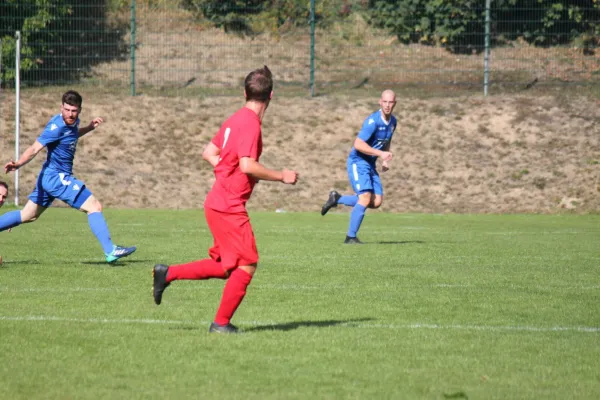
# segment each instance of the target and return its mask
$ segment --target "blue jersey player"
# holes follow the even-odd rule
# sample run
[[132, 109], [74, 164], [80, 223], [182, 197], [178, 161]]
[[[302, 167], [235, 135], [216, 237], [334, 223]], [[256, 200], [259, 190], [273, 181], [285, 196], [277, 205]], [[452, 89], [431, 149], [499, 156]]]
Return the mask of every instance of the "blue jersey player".
[[329, 198], [322, 207], [321, 214], [325, 215], [331, 208], [341, 204], [353, 207], [350, 217], [349, 229], [344, 244], [362, 244], [357, 235], [367, 208], [379, 208], [383, 200], [383, 190], [379, 174], [376, 169], [376, 161], [378, 157], [382, 159], [382, 171], [387, 171], [393, 155], [390, 149], [391, 140], [397, 124], [396, 118], [391, 114], [396, 104], [395, 93], [390, 90], [385, 90], [382, 94], [379, 103], [381, 109], [375, 112], [366, 118], [349, 154], [347, 161], [347, 170], [350, 183], [356, 194], [343, 196], [334, 190], [329, 193]]
[[78, 92], [68, 90], [62, 97], [61, 113], [51, 118], [41, 135], [37, 139], [21, 156], [16, 162], [12, 160], [5, 165], [5, 173], [15, 171], [31, 161], [43, 148], [47, 147], [47, 159], [40, 172], [35, 187], [23, 209], [9, 212], [0, 216], [0, 232], [7, 230], [18, 225], [35, 221], [53, 202], [57, 198], [74, 208], [87, 213], [89, 226], [101, 245], [107, 262], [111, 263], [134, 252], [137, 247], [123, 247], [114, 245], [111, 239], [107, 225], [102, 213], [102, 207], [100, 203], [82, 181], [72, 175], [73, 162], [79, 138], [98, 127], [104, 120], [99, 117], [94, 119], [86, 126], [79, 128], [79, 115], [81, 110], [82, 98]]

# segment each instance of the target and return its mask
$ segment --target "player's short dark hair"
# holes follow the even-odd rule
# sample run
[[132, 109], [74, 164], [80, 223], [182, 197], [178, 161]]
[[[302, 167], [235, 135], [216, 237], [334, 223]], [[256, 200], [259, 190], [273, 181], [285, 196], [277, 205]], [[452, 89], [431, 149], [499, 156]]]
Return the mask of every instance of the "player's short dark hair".
[[70, 91], [65, 92], [62, 97], [62, 103], [81, 108], [82, 102], [82, 96], [77, 92], [73, 90], [68, 90]]
[[7, 190], [7, 192], [9, 188], [7, 183], [3, 181], [0, 181], [0, 186], [2, 186], [6, 188]]
[[268, 67], [265, 64], [264, 67], [255, 70], [249, 73], [245, 79], [245, 84], [246, 100], [248, 101], [253, 100], [263, 102], [269, 101], [273, 88], [273, 83], [272, 74]]

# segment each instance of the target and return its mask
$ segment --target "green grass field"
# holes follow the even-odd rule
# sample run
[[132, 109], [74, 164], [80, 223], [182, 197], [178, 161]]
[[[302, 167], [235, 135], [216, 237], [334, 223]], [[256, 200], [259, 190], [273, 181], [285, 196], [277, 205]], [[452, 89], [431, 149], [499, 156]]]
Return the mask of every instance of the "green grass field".
[[0, 233], [0, 253], [5, 260], [0, 270], [0, 399], [448, 399], [600, 399], [600, 215], [429, 215], [373, 213], [365, 218], [360, 237], [369, 244], [362, 246], [342, 245], [349, 214], [257, 213], [251, 215], [262, 261], [246, 298], [232, 321], [245, 331], [239, 335], [209, 335], [207, 331], [220, 299], [223, 281], [177, 281], [166, 290], [161, 307], [153, 303], [151, 292], [151, 268], [156, 262], [175, 263], [204, 258], [211, 239], [201, 211], [109, 210], [105, 212], [115, 243], [138, 246], [138, 252], [114, 267], [103, 263], [100, 247], [89, 230], [85, 216], [70, 209], [52, 208], [38, 222]]

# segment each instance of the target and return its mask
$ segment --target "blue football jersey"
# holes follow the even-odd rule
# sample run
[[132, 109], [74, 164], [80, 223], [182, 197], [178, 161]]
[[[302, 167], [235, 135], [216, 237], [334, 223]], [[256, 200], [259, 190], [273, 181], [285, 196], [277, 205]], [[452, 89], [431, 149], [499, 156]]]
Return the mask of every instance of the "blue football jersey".
[[[392, 115], [389, 121], [385, 121], [380, 110], [378, 110], [366, 118], [360, 131], [358, 137], [367, 143], [371, 147], [375, 149], [381, 150], [387, 147], [391, 140], [397, 124], [396, 118]], [[363, 159], [371, 164], [375, 164], [377, 157], [364, 154], [356, 150], [353, 145], [350, 153], [349, 158], [359, 159]]]
[[38, 142], [47, 147], [47, 160], [43, 165], [43, 169], [49, 169], [70, 174], [72, 174], [73, 162], [75, 155], [77, 143], [79, 136], [78, 126], [80, 122], [78, 118], [73, 125], [67, 125], [64, 121], [60, 113], [50, 119], [44, 130], [37, 140]]

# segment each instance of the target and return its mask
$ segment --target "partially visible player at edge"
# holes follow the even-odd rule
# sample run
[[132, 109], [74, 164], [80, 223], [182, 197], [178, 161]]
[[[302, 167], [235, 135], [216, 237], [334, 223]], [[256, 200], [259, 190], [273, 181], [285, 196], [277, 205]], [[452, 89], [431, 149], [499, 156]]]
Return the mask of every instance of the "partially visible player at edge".
[[210, 258], [183, 264], [169, 266], [162, 264], [155, 265], [153, 272], [153, 296], [156, 304], [161, 304], [164, 290], [175, 280], [227, 279], [214, 321], [209, 328], [210, 333], [235, 333], [239, 330], [230, 321], [244, 297], [256, 270], [259, 257], [253, 232], [245, 205], [251, 195], [256, 182], [260, 180], [277, 181], [287, 184], [296, 184], [298, 176], [296, 172], [285, 169], [279, 171], [268, 169], [258, 162], [262, 149], [261, 123], [273, 94], [273, 83], [271, 71], [265, 66], [251, 72], [246, 76], [244, 85], [245, 105], [225, 121], [218, 132], [203, 151], [203, 158], [213, 166], [216, 180], [205, 200], [204, 207], [205, 218], [213, 236], [214, 243], [208, 252]]
[[23, 209], [8, 212], [0, 216], [0, 232], [22, 224], [36, 221], [53, 202], [57, 198], [63, 201], [73, 208], [87, 213], [89, 226], [101, 245], [107, 262], [111, 263], [134, 252], [137, 247], [123, 247], [114, 245], [109, 234], [109, 230], [103, 215], [101, 203], [95, 198], [83, 182], [72, 175], [73, 162], [79, 138], [97, 128], [104, 120], [100, 117], [95, 118], [86, 126], [79, 128], [79, 116], [82, 106], [82, 97], [75, 91], [70, 90], [62, 95], [61, 112], [50, 119], [42, 133], [32, 145], [26, 149], [16, 162], [12, 160], [4, 166], [6, 173], [17, 170], [33, 160], [42, 149], [47, 147], [47, 159], [43, 165], [38, 177], [35, 187]]
[[321, 215], [325, 215], [331, 208], [341, 204], [353, 207], [350, 217], [349, 229], [344, 244], [362, 244], [357, 235], [363, 220], [367, 208], [379, 208], [383, 201], [383, 190], [380, 178], [376, 168], [376, 161], [378, 157], [382, 159], [382, 172], [389, 170], [389, 162], [393, 156], [390, 147], [392, 137], [397, 125], [397, 120], [392, 114], [396, 101], [395, 93], [391, 90], [384, 90], [381, 95], [379, 102], [381, 108], [366, 118], [359, 133], [355, 140], [347, 160], [347, 170], [350, 183], [356, 194], [343, 196], [334, 190], [329, 193], [329, 198], [322, 207]]
[[[0, 208], [3, 206], [8, 196], [8, 185], [5, 181], [0, 181]], [[1, 266], [3, 262], [2, 257], [0, 254], [0, 264]]]
[[6, 182], [2, 181], [0, 181], [0, 208], [3, 206], [8, 196], [8, 185]]

